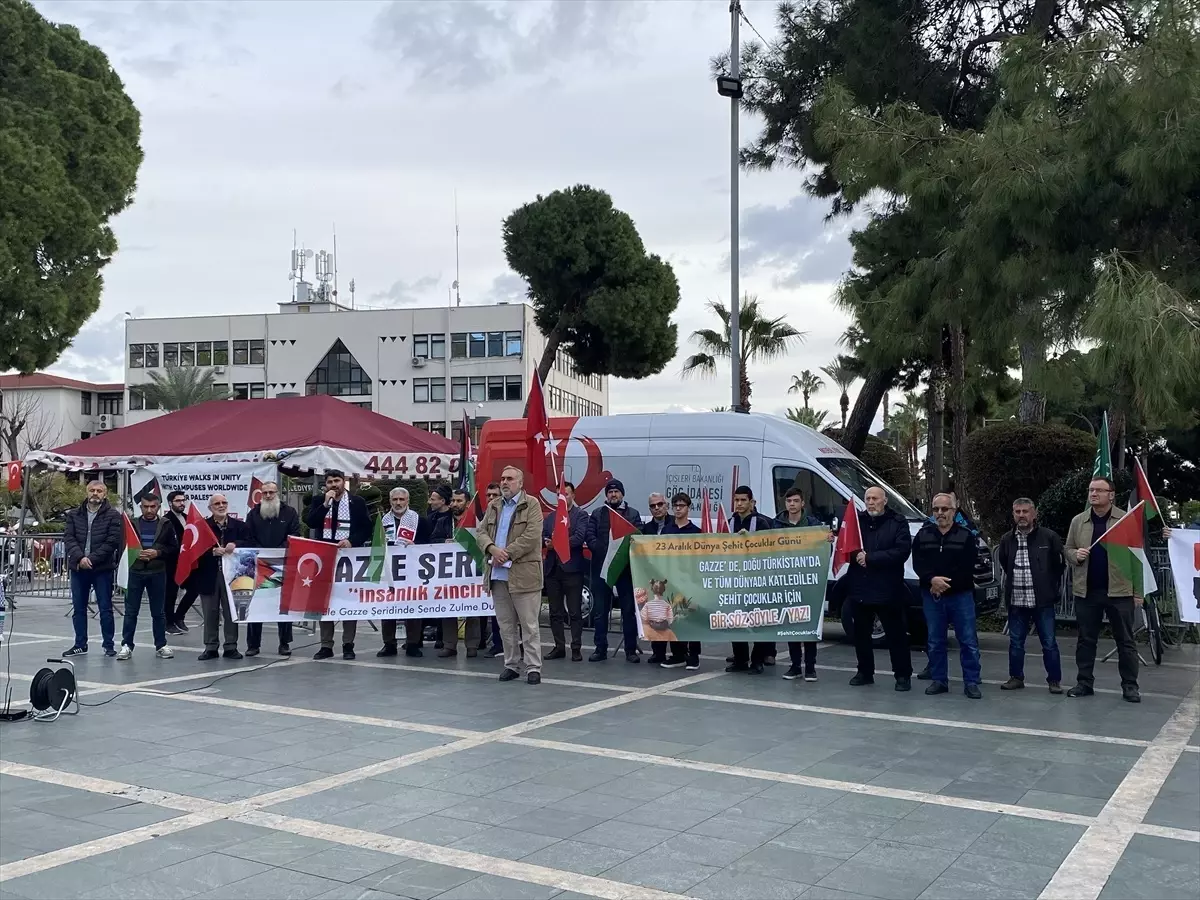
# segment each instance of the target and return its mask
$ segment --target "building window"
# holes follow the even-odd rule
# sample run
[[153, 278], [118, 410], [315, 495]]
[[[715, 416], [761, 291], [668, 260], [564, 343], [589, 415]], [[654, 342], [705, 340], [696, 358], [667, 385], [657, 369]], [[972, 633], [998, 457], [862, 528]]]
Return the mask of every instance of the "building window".
[[194, 367], [196, 364], [196, 346], [194, 342], [179, 343], [180, 365], [184, 367]]
[[265, 383], [250, 383], [249, 399], [265, 399]]
[[349, 405], [368, 410], [372, 410], [372, 401], [348, 401]]
[[451, 429], [450, 438], [455, 441], [461, 441], [463, 432], [463, 423], [462, 419], [457, 419], [451, 422]]
[[505, 399], [508, 401], [518, 401], [522, 400], [522, 393], [523, 381], [522, 376], [517, 375], [506, 376], [505, 387]]
[[508, 357], [521, 357], [523, 350], [523, 337], [521, 331], [510, 331], [506, 333], [505, 342], [505, 355]]
[[486, 332], [471, 332], [468, 336], [468, 354], [470, 358], [486, 358], [487, 352]]
[[89, 431], [80, 431], [80, 439], [85, 440], [91, 437], [92, 433]]
[[429, 358], [429, 335], [425, 334], [413, 335], [412, 354], [414, 358]]
[[429, 421], [414, 421], [411, 423], [413, 427], [425, 431], [429, 431]]
[[468, 402], [468, 379], [465, 377], [455, 377], [451, 379], [451, 400], [454, 402]]
[[247, 365], [249, 356], [249, 340], [235, 340], [233, 343], [233, 365]]
[[429, 378], [413, 379], [413, 403], [423, 403], [430, 402], [430, 393]]
[[144, 410], [144, 398], [140, 391], [131, 388], [129, 391], [129, 408], [131, 411]]
[[92, 413], [92, 393], [84, 391], [86, 392], [81, 392], [81, 415], [86, 416], [90, 416]]
[[232, 399], [237, 400], [245, 400], [249, 399], [249, 383], [234, 383], [232, 387]]
[[446, 425], [445, 421], [435, 421], [429, 423], [429, 432], [445, 437], [446, 435]]
[[487, 401], [503, 401], [504, 397], [504, 376], [487, 376]]
[[229, 364], [229, 341], [216, 341], [212, 343], [212, 364], [215, 366], [219, 365], [222, 366]]
[[145, 368], [157, 368], [159, 365], [159, 345], [156, 343], [148, 343], [143, 345], [144, 350]]
[[505, 332], [487, 332], [487, 353], [488, 357], [500, 357], [504, 355], [505, 345]]
[[451, 359], [457, 359], [467, 358], [467, 333], [453, 333], [451, 336]]
[[441, 334], [430, 334], [430, 358], [435, 359], [446, 359], [446, 337], [444, 333]]
[[424, 402], [445, 402], [445, 378], [421, 378], [413, 380], [413, 402], [419, 403]]
[[179, 364], [179, 343], [165, 343], [162, 345], [163, 353], [163, 363], [164, 367], [177, 367]]
[[339, 338], [326, 355], [308, 376], [305, 389], [307, 395], [326, 394], [336, 396], [370, 396], [372, 392], [371, 380], [347, 349]]
[[129, 368], [144, 368], [144, 348], [142, 344], [131, 344], [129, 347]]
[[487, 397], [487, 378], [480, 376], [475, 376], [469, 378], [469, 402], [476, 403], [485, 401]]
[[195, 365], [200, 366], [208, 366], [212, 365], [212, 342], [196, 342], [196, 348]]
[[105, 393], [103, 394], [98, 394], [98, 413], [110, 415], [122, 415], [123, 393]]
[[213, 383], [213, 391], [216, 398], [223, 399], [230, 399], [229, 383]]
[[265, 365], [265, 341], [261, 340], [249, 340], [249, 365]]

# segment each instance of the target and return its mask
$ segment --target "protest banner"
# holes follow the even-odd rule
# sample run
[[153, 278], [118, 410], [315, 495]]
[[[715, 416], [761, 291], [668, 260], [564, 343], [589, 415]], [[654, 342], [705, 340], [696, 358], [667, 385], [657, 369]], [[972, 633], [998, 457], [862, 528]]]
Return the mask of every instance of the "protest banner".
[[229, 515], [244, 520], [248, 513], [261, 499], [261, 486], [264, 482], [277, 480], [277, 469], [274, 463], [252, 462], [199, 462], [156, 465], [135, 469], [131, 476], [134, 506], [147, 494], [155, 494], [161, 498], [165, 510], [168, 495], [175, 490], [184, 491], [190, 501], [195, 501], [204, 515], [208, 516], [207, 501], [213, 494], [224, 493], [229, 501]]
[[1180, 621], [1192, 623], [1200, 623], [1200, 530], [1173, 528], [1168, 543], [1171, 570], [1176, 589], [1176, 597]]
[[638, 614], [647, 639], [669, 641], [820, 641], [830, 557], [829, 529], [816, 527], [751, 533], [638, 536], [631, 539], [630, 562]]
[[[333, 544], [294, 538], [290, 550], [241, 548], [221, 559], [234, 619], [240, 622], [267, 622], [309, 620], [444, 618], [495, 615], [492, 597], [484, 591], [481, 570], [468, 551], [456, 544], [387, 546], [378, 582], [372, 578], [372, 548], [337, 549]], [[294, 571], [301, 584], [288, 581]], [[304, 594], [303, 607], [295, 599]]]

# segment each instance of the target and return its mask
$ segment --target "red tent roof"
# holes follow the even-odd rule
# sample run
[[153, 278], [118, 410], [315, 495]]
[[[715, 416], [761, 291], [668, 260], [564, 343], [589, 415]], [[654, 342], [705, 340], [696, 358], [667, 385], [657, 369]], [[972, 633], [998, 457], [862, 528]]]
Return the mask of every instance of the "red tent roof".
[[[411, 473], [403, 472], [394, 459], [390, 465], [397, 474], [448, 476], [451, 458], [457, 459], [458, 443], [329, 396], [312, 396], [238, 401], [212, 401], [50, 450], [33, 452], [31, 458], [64, 468], [124, 468], [136, 462], [186, 457], [266, 459], [301, 469], [341, 468], [349, 474], [372, 475], [370, 457], [413, 457]], [[439, 458], [438, 472], [416, 471], [428, 467], [433, 458]], [[425, 463], [418, 463], [417, 456], [430, 457]], [[392, 474], [384, 464], [384, 474]]]

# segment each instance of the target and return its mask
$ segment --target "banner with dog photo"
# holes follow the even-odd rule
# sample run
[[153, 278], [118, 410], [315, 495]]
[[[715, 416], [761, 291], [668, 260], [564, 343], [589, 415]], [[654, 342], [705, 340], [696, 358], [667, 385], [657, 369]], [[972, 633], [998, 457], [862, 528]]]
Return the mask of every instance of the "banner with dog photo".
[[629, 558], [639, 619], [648, 640], [675, 641], [820, 641], [831, 550], [826, 527], [732, 534], [691, 534], [632, 537]]
[[134, 470], [131, 476], [131, 484], [135, 508], [143, 496], [151, 494], [159, 496], [165, 509], [169, 494], [177, 489], [183, 491], [190, 501], [194, 501], [204, 517], [209, 515], [207, 503], [213, 494], [224, 493], [229, 501], [228, 514], [243, 521], [251, 509], [261, 501], [262, 483], [277, 480], [277, 468], [274, 463], [252, 462], [198, 462], [154, 465]]

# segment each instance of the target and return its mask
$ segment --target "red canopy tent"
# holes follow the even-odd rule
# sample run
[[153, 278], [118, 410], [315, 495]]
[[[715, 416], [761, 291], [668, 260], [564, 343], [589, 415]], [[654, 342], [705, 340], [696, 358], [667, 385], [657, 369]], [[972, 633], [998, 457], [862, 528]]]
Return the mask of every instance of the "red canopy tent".
[[302, 474], [337, 469], [357, 478], [448, 478], [458, 467], [458, 445], [453, 441], [326, 395], [239, 401], [212, 401], [50, 450], [30, 451], [26, 460], [65, 470], [133, 469], [149, 465], [189, 462], [276, 462], [281, 468]]

